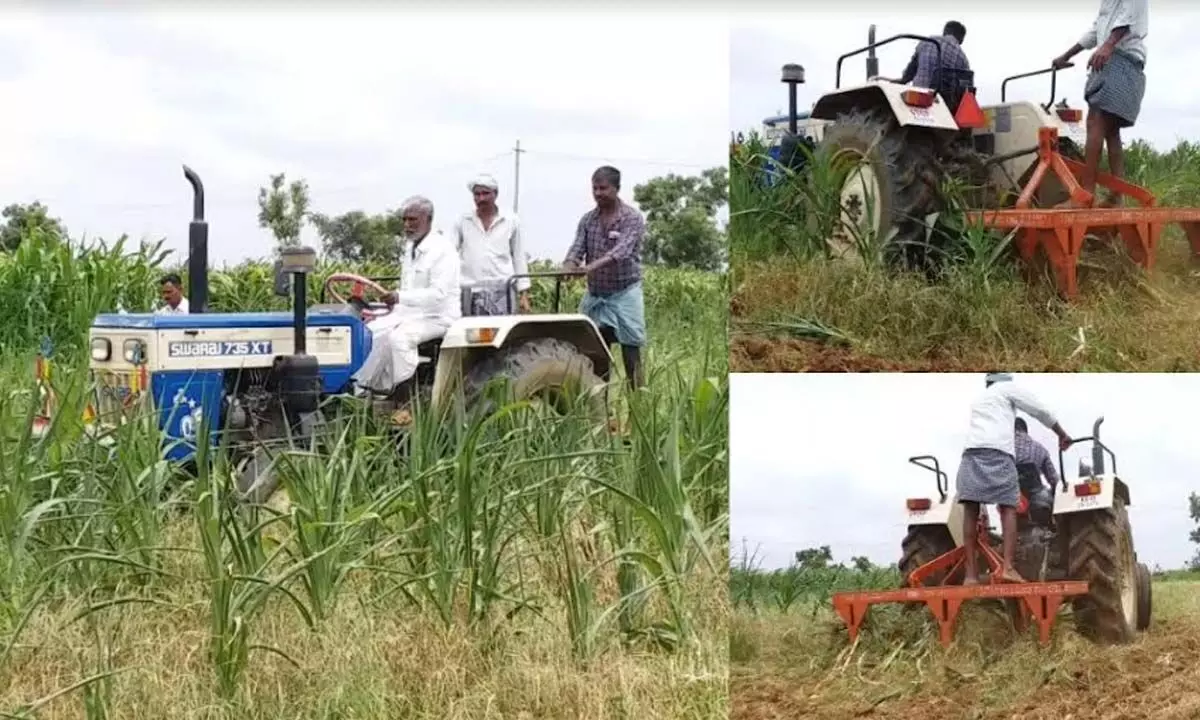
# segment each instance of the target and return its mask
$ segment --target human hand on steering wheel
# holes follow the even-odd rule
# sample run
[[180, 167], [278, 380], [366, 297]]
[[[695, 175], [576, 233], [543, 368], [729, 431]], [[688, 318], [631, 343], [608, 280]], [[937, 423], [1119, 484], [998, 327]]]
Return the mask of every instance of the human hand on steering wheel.
[[[351, 273], [334, 273], [327, 278], [324, 285], [326, 294], [335, 301], [352, 306], [359, 312], [365, 322], [390, 312], [398, 298], [395, 292], [389, 291], [370, 279]], [[344, 296], [334, 288], [340, 283], [353, 283], [349, 296]], [[366, 299], [364, 290], [370, 290], [376, 300], [372, 302]]]

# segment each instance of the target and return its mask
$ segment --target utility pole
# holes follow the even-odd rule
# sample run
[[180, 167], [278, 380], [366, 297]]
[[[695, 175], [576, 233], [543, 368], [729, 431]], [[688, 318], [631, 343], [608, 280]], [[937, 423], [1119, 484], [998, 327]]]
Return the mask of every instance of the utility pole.
[[513, 203], [513, 209], [514, 213], [518, 211], [519, 194], [520, 186], [520, 155], [524, 152], [521, 148], [519, 139], [518, 138], [513, 149], [514, 153], [514, 180]]

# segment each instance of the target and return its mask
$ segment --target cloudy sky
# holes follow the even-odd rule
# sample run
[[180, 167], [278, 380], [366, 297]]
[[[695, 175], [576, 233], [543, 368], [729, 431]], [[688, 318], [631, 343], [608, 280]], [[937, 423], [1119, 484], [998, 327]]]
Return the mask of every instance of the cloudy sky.
[[[757, 554], [765, 567], [786, 567], [796, 550], [830, 544], [836, 561], [862, 554], [881, 564], [896, 563], [904, 531], [904, 500], [909, 497], [924, 497], [935, 492], [933, 474], [907, 463], [909, 456], [936, 455], [953, 483], [966, 431], [970, 401], [983, 387], [983, 374], [915, 374], [736, 374], [731, 377], [731, 549], [735, 563], [744, 550]], [[1194, 415], [1200, 404], [1200, 376], [1181, 374], [1017, 374], [1016, 380], [1038, 395], [1057, 414], [1066, 431], [1076, 437], [1090, 435], [1095, 418], [1105, 416], [1100, 437], [1116, 454], [1119, 472], [1131, 489], [1130, 515], [1139, 558], [1151, 565], [1180, 568], [1197, 550], [1189, 541], [1188, 493], [1199, 492], [1200, 445], [1195, 442]], [[1090, 443], [1069, 449], [1064, 464], [1073, 477], [1080, 457], [1090, 457]], [[1058, 457], [1053, 434], [1029, 418], [1030, 432]]]
[[[883, 2], [850, 0], [827, 7], [822, 4], [800, 4], [792, 15], [769, 7], [756, 13], [739, 13], [730, 35], [730, 126], [737, 132], [760, 127], [762, 119], [787, 111], [786, 87], [780, 82], [780, 68], [791, 61], [805, 66], [807, 84], [799, 86], [799, 107], [807, 110], [818, 97], [834, 87], [836, 57], [866, 45], [869, 24], [877, 25], [877, 41], [900, 33], [938, 34], [947, 20], [957, 19], [968, 28], [964, 48], [975, 74], [981, 104], [998, 103], [1000, 84], [1005, 77], [1048, 67], [1051, 60], [1069, 48], [1093, 23], [1099, 0], [1070, 0], [1053, 3], [1053, 7], [1016, 1], [990, 11], [981, 3], [956, 3], [934, 0], [889, 9]], [[1195, 49], [1193, 29], [1200, 24], [1200, 7], [1178, 0], [1157, 0], [1151, 3], [1146, 74], [1147, 88], [1139, 122], [1125, 136], [1145, 138], [1159, 147], [1174, 145], [1178, 139], [1200, 139], [1200, 86], [1190, 79], [1191, 69], [1200, 64], [1200, 50]], [[1088, 50], [1075, 57], [1076, 66], [1059, 74], [1057, 100], [1065, 97], [1070, 105], [1081, 108]], [[911, 41], [898, 41], [878, 50], [882, 76], [900, 76], [916, 45]], [[1043, 102], [1049, 99], [1049, 75], [1009, 83], [1009, 93]], [[865, 54], [844, 61], [842, 85], [860, 83], [865, 79]]]
[[191, 195], [180, 167], [185, 162], [200, 173], [207, 187], [212, 256], [217, 262], [267, 254], [272, 240], [256, 223], [256, 192], [273, 172], [309, 180], [313, 208], [326, 213], [393, 208], [408, 195], [425, 194], [435, 201], [438, 225], [471, 208], [466, 181], [477, 172], [493, 172], [501, 184], [501, 203], [512, 206], [514, 141], [522, 143], [520, 202], [530, 254], [558, 259], [564, 254], [580, 215], [591, 207], [590, 174], [600, 164], [613, 163], [624, 172], [624, 195], [631, 200], [634, 185], [667, 172], [693, 174], [727, 160], [728, 36], [724, 18], [690, 11], [687, 18], [627, 7], [601, 14], [508, 6], [494, 17], [470, 4], [442, 17], [413, 6], [336, 5], [337, 10], [270, 4], [169, 5], [157, 9], [73, 10], [52, 3], [46, 11], [0, 9], [0, 203], [45, 201], [75, 235], [168, 238], [169, 245], [184, 250]]

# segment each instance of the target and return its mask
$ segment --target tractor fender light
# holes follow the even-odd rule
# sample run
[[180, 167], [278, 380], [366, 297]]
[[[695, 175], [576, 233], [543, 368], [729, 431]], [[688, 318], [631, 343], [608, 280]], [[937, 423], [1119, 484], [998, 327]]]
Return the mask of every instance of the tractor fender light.
[[1077, 497], [1086, 497], [1100, 494], [1101, 490], [1101, 483], [1097, 480], [1093, 480], [1087, 482], [1081, 483], [1074, 486], [1074, 495]]
[[925, 108], [931, 107], [934, 103], [935, 94], [931, 91], [910, 90], [906, 90], [901, 93], [901, 98], [904, 103], [910, 107]]
[[1057, 109], [1057, 114], [1060, 119], [1065, 122], [1071, 123], [1082, 122], [1082, 110], [1078, 109], [1064, 108]]
[[472, 328], [466, 330], [465, 334], [467, 342], [471, 344], [489, 344], [494, 341], [499, 328]]
[[111, 341], [107, 338], [97, 337], [90, 340], [90, 355], [92, 360], [98, 362], [103, 362], [107, 361], [111, 358], [112, 350]]
[[926, 498], [911, 498], [906, 500], [906, 504], [907, 510], [911, 512], [926, 511], [930, 509], [932, 504], [930, 499]]

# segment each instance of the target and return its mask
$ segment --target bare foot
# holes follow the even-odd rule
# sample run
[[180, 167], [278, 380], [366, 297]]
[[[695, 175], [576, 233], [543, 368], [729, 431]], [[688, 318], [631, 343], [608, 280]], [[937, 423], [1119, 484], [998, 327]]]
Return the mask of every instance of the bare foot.
[[1000, 581], [1010, 583], [1023, 583], [1027, 581], [1013, 568], [1005, 568], [1000, 576]]

